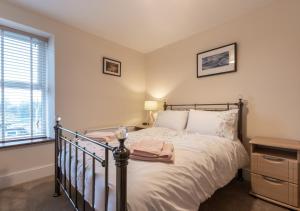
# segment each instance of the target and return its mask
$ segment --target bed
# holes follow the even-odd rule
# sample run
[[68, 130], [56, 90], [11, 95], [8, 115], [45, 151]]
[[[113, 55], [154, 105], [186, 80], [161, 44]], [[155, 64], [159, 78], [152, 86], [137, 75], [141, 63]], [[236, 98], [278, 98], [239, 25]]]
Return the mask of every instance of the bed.
[[[217, 111], [229, 110], [235, 107], [239, 109], [237, 139], [232, 141], [226, 138], [182, 130], [176, 130], [164, 127], [155, 127], [129, 133], [126, 143], [124, 137], [117, 141], [106, 143], [93, 140], [64, 128], [58, 123], [56, 127], [56, 140], [55, 197], [63, 190], [72, 203], [76, 210], [84, 210], [88, 208], [96, 211], [108, 210], [112, 211], [117, 210], [141, 211], [156, 210], [198, 210], [200, 204], [210, 197], [215, 191], [229, 183], [237, 174], [238, 170], [247, 164], [248, 156], [241, 142], [242, 136], [241, 130], [242, 100], [237, 103], [215, 104], [201, 104], [171, 105], [165, 104], [165, 110], [187, 110], [191, 109]], [[137, 142], [142, 139], [165, 139], [174, 145], [175, 153], [175, 163], [148, 162], [128, 159], [129, 154], [127, 149]], [[62, 134], [63, 132], [69, 134], [69, 137]], [[241, 177], [241, 170], [238, 175]]]

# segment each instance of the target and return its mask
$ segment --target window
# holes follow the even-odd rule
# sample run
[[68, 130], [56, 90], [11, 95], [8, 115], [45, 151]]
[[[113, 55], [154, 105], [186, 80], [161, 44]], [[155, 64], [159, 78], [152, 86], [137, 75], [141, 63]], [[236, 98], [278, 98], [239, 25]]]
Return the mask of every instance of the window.
[[0, 136], [0, 141], [5, 142], [26, 139], [39, 138], [46, 137], [47, 103], [47, 40], [30, 34], [5, 27], [0, 26], [0, 80], [1, 84], [0, 89], [0, 123], [1, 127]]

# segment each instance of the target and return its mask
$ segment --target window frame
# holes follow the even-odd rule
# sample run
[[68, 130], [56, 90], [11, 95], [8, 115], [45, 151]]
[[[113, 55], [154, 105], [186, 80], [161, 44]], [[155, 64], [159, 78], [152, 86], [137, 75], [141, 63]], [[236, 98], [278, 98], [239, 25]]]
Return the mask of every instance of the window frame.
[[[45, 124], [45, 135], [38, 136], [33, 136], [33, 132], [31, 128], [30, 135], [27, 137], [25, 136], [10, 138], [6, 136], [6, 130], [1, 128], [2, 137], [0, 141], [0, 148], [6, 145], [13, 146], [18, 145], [18, 141], [22, 145], [28, 142], [29, 144], [43, 142], [48, 142], [52, 140], [51, 138], [48, 138], [49, 131], [48, 130], [49, 126], [48, 125], [49, 113], [46, 109], [49, 107], [48, 102], [49, 93], [48, 92], [49, 87], [48, 86], [48, 74], [49, 69], [48, 66], [48, 62], [49, 61], [45, 61], [45, 79], [44, 84], [39, 70], [37, 78], [38, 78], [37, 83], [33, 83], [32, 78], [30, 82], [2, 81], [5, 83], [1, 83], [1, 87], [5, 89], [6, 88], [28, 90], [24, 87], [30, 87], [27, 89], [32, 92], [36, 90], [42, 92], [42, 97], [44, 101], [44, 112], [45, 118], [43, 124]], [[46, 60], [49, 55], [48, 49], [50, 40], [46, 37], [41, 36], [20, 30], [16, 29], [0, 24], [0, 29], [2, 42], [5, 36], [3, 36], [5, 31], [14, 33], [26, 36], [31, 39], [31, 46], [32, 44], [32, 40], [35, 39], [45, 42], [47, 45], [45, 50], [46, 56]], [[4, 75], [4, 59], [0, 58], [2, 61], [1, 66], [1, 70], [2, 78]], [[5, 49], [1, 48], [1, 53], [0, 55], [4, 55], [4, 50]], [[30, 124], [33, 124], [32, 112], [31, 117]], [[30, 104], [31, 110], [33, 102], [31, 98]], [[3, 107], [1, 113], [5, 113]], [[31, 50], [31, 60], [32, 58], [32, 48]]]

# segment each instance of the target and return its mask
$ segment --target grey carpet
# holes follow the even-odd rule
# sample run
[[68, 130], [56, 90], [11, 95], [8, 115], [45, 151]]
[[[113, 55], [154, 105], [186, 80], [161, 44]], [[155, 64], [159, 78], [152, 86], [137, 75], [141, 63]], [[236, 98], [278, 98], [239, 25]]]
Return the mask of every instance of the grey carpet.
[[[64, 195], [56, 198], [52, 197], [53, 189], [53, 181], [52, 177], [42, 179], [38, 180], [6, 189], [0, 191], [0, 210], [3, 211], [73, 211], [72, 207]], [[249, 188], [249, 182], [240, 182], [234, 181], [225, 187], [217, 191], [211, 198], [201, 205], [200, 211], [288, 211], [286, 209], [255, 198], [248, 194]]]

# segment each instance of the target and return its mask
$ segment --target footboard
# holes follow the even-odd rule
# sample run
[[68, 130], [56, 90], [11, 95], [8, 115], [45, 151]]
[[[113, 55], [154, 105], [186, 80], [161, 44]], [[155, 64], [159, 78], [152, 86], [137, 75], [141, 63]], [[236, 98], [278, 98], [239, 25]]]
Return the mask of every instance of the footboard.
[[[113, 147], [106, 143], [93, 140], [85, 136], [62, 127], [60, 124], [60, 118], [58, 118], [54, 127], [55, 133], [55, 189], [54, 197], [60, 196], [62, 190], [68, 198], [76, 210], [81, 210], [85, 211], [87, 206], [88, 207], [95, 211], [95, 188], [96, 174], [95, 170], [96, 163], [99, 163], [104, 169], [105, 204], [103, 205], [106, 211], [108, 208], [108, 197], [109, 193], [108, 180], [109, 176], [108, 172], [109, 164], [109, 153], [112, 153], [115, 160], [116, 170], [116, 211], [125, 211], [127, 206], [127, 168], [130, 151], [125, 147], [124, 143], [127, 137], [127, 131], [125, 128], [121, 129], [116, 133], [119, 143], [119, 147]], [[89, 206], [85, 199], [86, 189], [85, 185], [86, 175], [86, 162], [88, 155], [91, 159], [92, 165], [92, 200]], [[79, 138], [82, 140], [90, 142], [105, 149], [105, 154], [102, 158], [96, 155], [96, 154], [79, 145], [77, 139]], [[81, 192], [79, 192], [78, 181], [78, 163], [81, 158], [82, 160], [82, 183]], [[75, 172], [71, 171], [72, 159], [75, 163]], [[74, 178], [74, 184], [72, 184], [72, 178]], [[80, 196], [83, 200], [78, 200]], [[80, 153], [82, 156], [78, 157]], [[72, 146], [74, 150], [72, 152]]]

